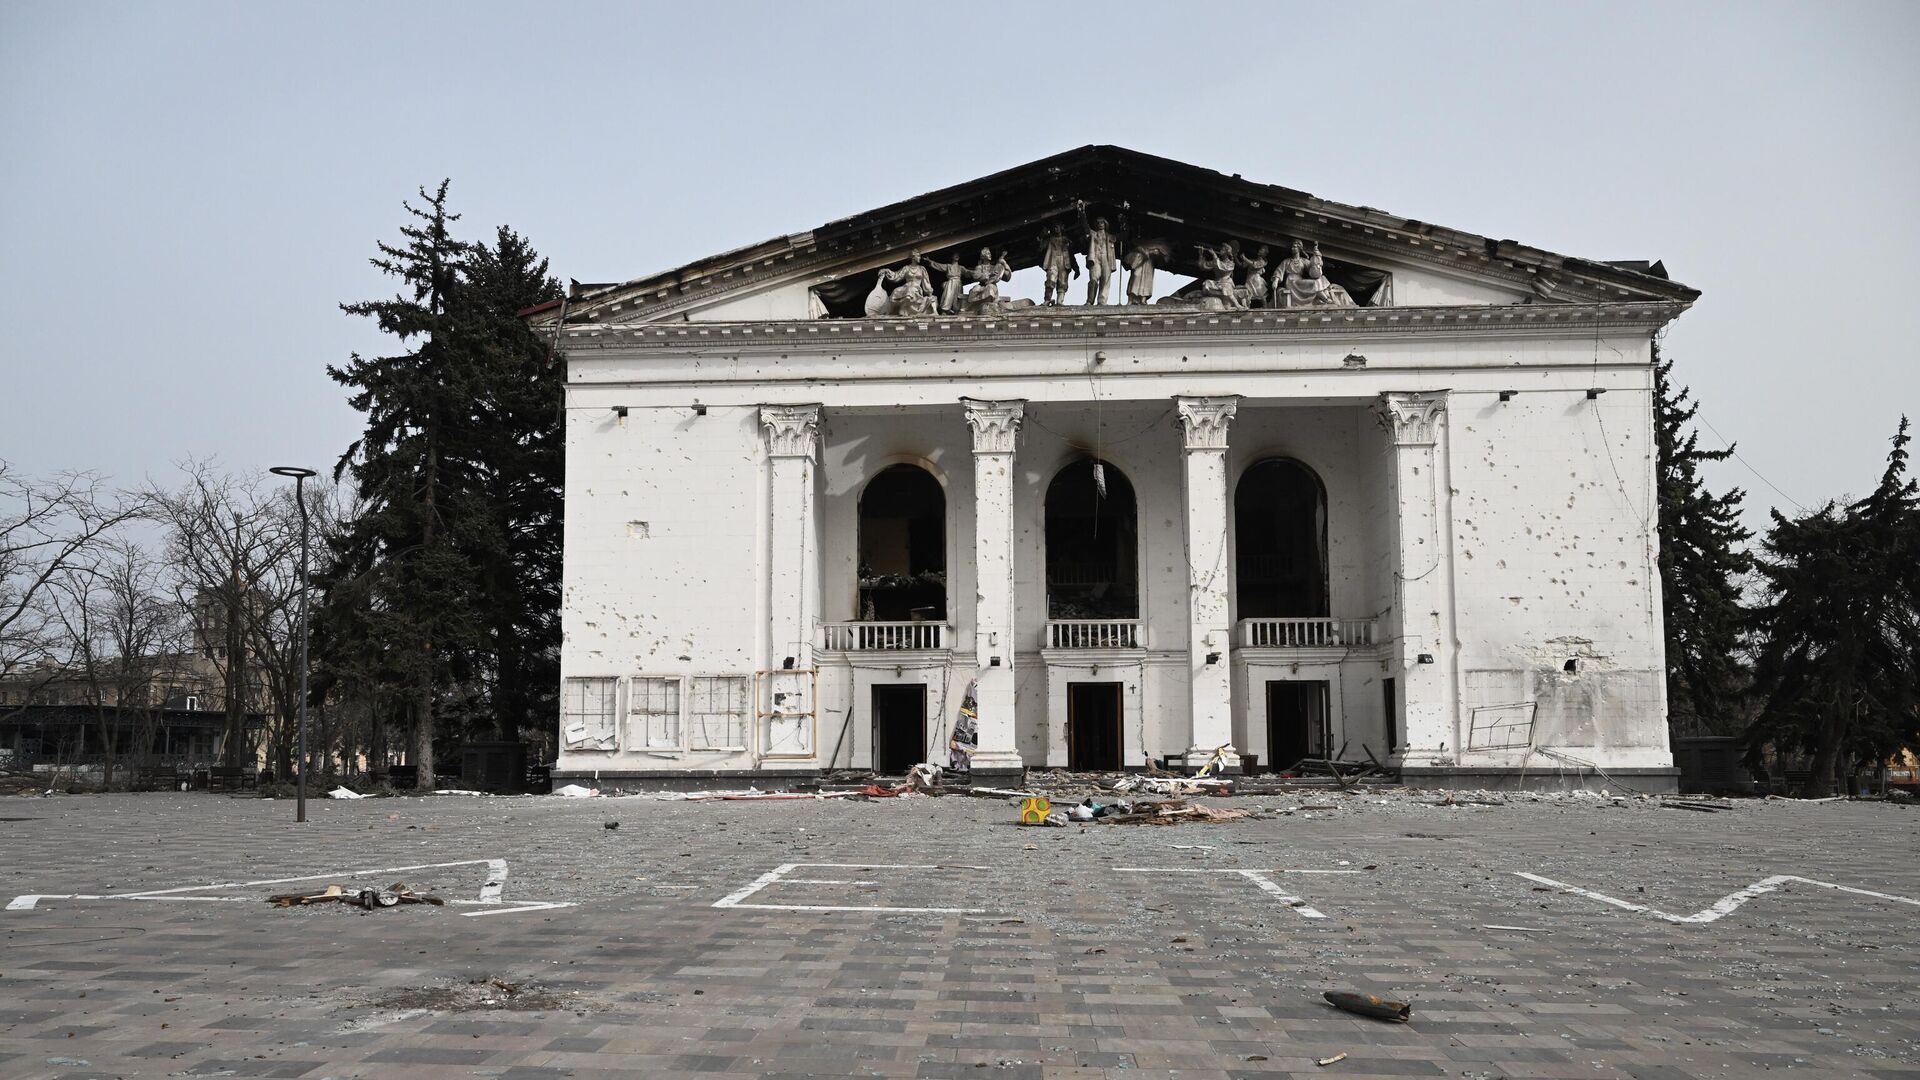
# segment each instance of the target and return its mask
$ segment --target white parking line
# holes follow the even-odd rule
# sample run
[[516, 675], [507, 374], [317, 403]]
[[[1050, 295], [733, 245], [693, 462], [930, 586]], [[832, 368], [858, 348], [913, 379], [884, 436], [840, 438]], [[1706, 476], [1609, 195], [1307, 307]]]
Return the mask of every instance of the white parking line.
[[762, 874], [747, 885], [715, 902], [711, 907], [720, 908], [829, 912], [984, 914], [987, 909], [946, 907], [871, 906], [803, 904], [745, 903], [747, 899], [774, 884], [809, 884], [877, 886], [874, 882], [787, 878], [786, 875], [798, 869], [903, 870], [962, 870], [985, 871], [987, 867], [952, 864], [858, 864], [836, 863], [787, 863]]
[[204, 896], [188, 895], [213, 890], [239, 889], [320, 880], [353, 880], [377, 877], [417, 870], [484, 865], [488, 869], [477, 899], [458, 899], [450, 901], [451, 905], [483, 907], [487, 910], [461, 912], [463, 917], [547, 910], [577, 906], [573, 903], [523, 900], [507, 901], [502, 898], [509, 869], [504, 859], [475, 859], [428, 864], [323, 873], [268, 879], [218, 883], [110, 894], [22, 894], [6, 904], [6, 910], [34, 910], [41, 900], [190, 900], [220, 902], [261, 902], [259, 897]]
[[1353, 870], [1265, 869], [1113, 867], [1115, 872], [1152, 873], [1192, 873], [1237, 874], [1252, 882], [1259, 888], [1307, 919], [1326, 919], [1326, 915], [1310, 905], [1302, 898], [1288, 892], [1269, 876], [1276, 873], [1317, 874], [1332, 875], [1360, 873]]
[[1841, 885], [1836, 883], [1793, 875], [1777, 875], [1765, 878], [1723, 897], [1704, 909], [1691, 915], [1681, 915], [1664, 912], [1651, 907], [1527, 872], [1513, 872], [1516, 876], [1625, 910], [1643, 914], [1677, 924], [1703, 924], [1717, 921], [1755, 898], [1774, 892], [1782, 885], [1797, 882], [1846, 893], [1911, 905], [1920, 906], [1920, 901], [1912, 898]]

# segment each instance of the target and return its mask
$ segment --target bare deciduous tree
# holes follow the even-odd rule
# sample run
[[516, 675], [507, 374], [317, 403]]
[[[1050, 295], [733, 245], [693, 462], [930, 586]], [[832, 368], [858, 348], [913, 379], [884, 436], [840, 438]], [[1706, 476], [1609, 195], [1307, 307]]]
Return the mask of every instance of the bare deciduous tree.
[[[286, 599], [270, 591], [272, 569], [297, 558], [298, 526], [287, 527], [294, 510], [290, 498], [258, 479], [226, 475], [212, 462], [190, 461], [181, 466], [187, 480], [178, 489], [152, 491], [158, 514], [168, 529], [167, 551], [177, 603], [187, 612], [196, 646], [217, 667], [224, 685], [227, 721], [223, 763], [238, 767], [250, 747], [245, 716], [271, 700], [271, 673], [251, 670], [263, 656], [260, 643], [266, 631], [258, 629]], [[278, 714], [285, 702], [274, 701]]]
[[63, 473], [47, 479], [31, 478], [6, 461], [0, 459], [0, 678], [8, 678], [58, 658], [62, 626], [49, 603], [51, 586], [63, 576], [93, 564], [105, 542], [123, 526], [147, 513], [149, 503], [144, 497], [111, 491], [99, 476], [89, 473]]

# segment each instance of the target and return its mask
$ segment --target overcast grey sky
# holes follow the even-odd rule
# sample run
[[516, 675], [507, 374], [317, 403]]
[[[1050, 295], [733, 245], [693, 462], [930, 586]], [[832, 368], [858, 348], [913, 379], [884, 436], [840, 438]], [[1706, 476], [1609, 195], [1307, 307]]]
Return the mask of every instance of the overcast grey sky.
[[[1911, 261], [1920, 244], [1920, 4], [1329, 3], [988, 5], [946, 4], [85, 4], [0, 1], [0, 317], [6, 326], [1, 454], [34, 472], [86, 467], [131, 483], [189, 455], [217, 455], [234, 470], [294, 462], [329, 467], [359, 428], [323, 365], [384, 344], [335, 305], [392, 291], [365, 260], [402, 220], [400, 199], [446, 175], [470, 237], [507, 222], [528, 236], [564, 279], [619, 280], [826, 221], [1086, 143], [1112, 143], [1555, 251], [1595, 258], [1657, 258], [1705, 295], [1666, 342], [1712, 423], [1757, 470], [1802, 504], [1872, 488], [1899, 414], [1920, 402]], [[1732, 462], [1713, 479], [1749, 488], [1756, 517], [1781, 496]]]

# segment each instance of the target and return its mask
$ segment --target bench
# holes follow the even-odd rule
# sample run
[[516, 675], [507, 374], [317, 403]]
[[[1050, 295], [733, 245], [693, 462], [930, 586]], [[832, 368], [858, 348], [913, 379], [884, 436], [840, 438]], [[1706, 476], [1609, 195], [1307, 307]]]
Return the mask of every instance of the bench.
[[208, 774], [208, 791], [213, 792], [225, 792], [251, 790], [257, 790], [258, 772], [255, 768], [243, 766], [212, 766]]
[[139, 791], [175, 790], [180, 787], [181, 776], [176, 765], [136, 765], [130, 784], [130, 790]]

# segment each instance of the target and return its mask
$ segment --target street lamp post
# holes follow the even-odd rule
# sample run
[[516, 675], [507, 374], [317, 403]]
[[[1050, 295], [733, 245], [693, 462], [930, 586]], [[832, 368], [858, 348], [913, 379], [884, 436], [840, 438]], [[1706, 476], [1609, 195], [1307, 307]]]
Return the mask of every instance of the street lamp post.
[[296, 482], [296, 501], [301, 516], [300, 579], [300, 679], [298, 703], [299, 713], [299, 767], [297, 775], [297, 801], [296, 822], [306, 822], [306, 783], [309, 763], [308, 758], [308, 580], [309, 518], [303, 492], [304, 480], [316, 475], [315, 470], [299, 467], [281, 466], [270, 469], [272, 474], [294, 478]]

